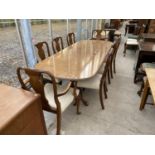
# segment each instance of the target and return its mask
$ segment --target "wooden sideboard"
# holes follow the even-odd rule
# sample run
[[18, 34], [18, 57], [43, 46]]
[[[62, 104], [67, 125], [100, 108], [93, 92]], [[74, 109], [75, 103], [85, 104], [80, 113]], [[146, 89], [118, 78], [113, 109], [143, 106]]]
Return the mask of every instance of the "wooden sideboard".
[[45, 127], [45, 122], [41, 105], [40, 96], [24, 90], [12, 87], [2, 84], [0, 84], [0, 134], [3, 135], [40, 135], [47, 134], [46, 125]]

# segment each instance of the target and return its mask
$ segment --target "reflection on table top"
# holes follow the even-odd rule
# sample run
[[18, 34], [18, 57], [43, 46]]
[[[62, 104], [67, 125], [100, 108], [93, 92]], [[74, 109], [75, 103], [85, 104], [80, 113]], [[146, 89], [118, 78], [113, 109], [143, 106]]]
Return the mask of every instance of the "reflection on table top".
[[145, 70], [149, 84], [152, 94], [154, 101], [155, 104], [155, 69], [151, 68], [146, 68]]
[[146, 51], [147, 52], [148, 51], [155, 52], [155, 43], [151, 42], [146, 42], [140, 41], [139, 43], [139, 47], [140, 51]]
[[42, 61], [36, 65], [36, 69], [39, 69], [51, 72], [56, 78], [64, 79], [77, 80], [89, 78], [95, 75], [99, 69], [103, 62], [106, 56], [113, 44], [113, 43], [108, 41], [90, 40], [84, 40], [76, 43], [72, 45], [67, 47], [61, 51], [54, 55]]

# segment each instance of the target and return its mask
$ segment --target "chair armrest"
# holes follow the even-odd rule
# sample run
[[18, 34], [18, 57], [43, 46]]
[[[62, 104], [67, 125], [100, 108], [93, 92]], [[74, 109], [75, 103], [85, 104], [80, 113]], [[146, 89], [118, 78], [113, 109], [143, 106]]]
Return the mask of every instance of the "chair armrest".
[[69, 90], [71, 86], [72, 82], [70, 81], [67, 85], [64, 91], [56, 95], [59, 97], [65, 95]]

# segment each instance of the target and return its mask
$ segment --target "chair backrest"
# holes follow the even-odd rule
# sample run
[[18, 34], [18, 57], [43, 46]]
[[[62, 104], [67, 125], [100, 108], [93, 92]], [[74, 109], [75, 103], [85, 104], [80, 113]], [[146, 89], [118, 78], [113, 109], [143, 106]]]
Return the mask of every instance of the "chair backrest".
[[102, 75], [102, 78], [106, 78], [107, 73], [109, 68], [110, 62], [111, 64], [112, 55], [114, 52], [114, 48], [111, 48], [105, 59], [106, 59], [105, 62], [105, 66], [104, 71]]
[[[24, 82], [23, 78], [22, 77], [23, 74], [26, 74], [27, 75], [29, 79], [29, 83], [31, 86], [34, 92], [38, 93], [39, 95], [40, 93], [42, 103], [42, 107], [44, 110], [51, 111], [52, 107], [48, 104], [48, 101], [45, 96], [44, 89], [44, 87], [45, 83], [44, 85], [43, 75], [49, 76], [52, 82], [51, 88], [53, 84], [53, 88], [54, 96], [55, 100], [57, 100], [57, 89], [55, 80], [54, 76], [49, 73], [49, 72], [37, 70], [35, 69], [23, 68], [19, 67], [18, 69], [17, 67], [17, 72], [18, 78], [22, 88], [26, 90], [29, 90]], [[57, 101], [56, 104], [59, 104]], [[54, 108], [53, 111], [55, 110]]]
[[92, 39], [99, 39], [99, 41], [102, 37], [102, 41], [104, 39], [103, 36], [107, 37], [106, 36], [105, 31], [104, 31], [100, 29], [96, 29], [92, 31]]
[[[41, 60], [44, 60], [45, 58], [50, 56], [50, 53], [48, 43], [44, 41], [45, 42], [37, 42], [39, 43], [35, 44], [36, 49], [37, 48], [38, 55]], [[45, 46], [46, 50], [44, 48]], [[44, 53], [48, 52], [47, 53], [47, 54]], [[47, 56], [46, 57], [46, 55], [47, 55]]]
[[67, 42], [68, 46], [69, 46], [75, 43], [75, 35], [72, 31], [72, 33], [68, 33], [67, 38]]
[[54, 53], [58, 52], [64, 49], [62, 37], [57, 37], [53, 39], [52, 42], [52, 48]]
[[114, 50], [114, 52], [112, 58], [112, 59], [116, 57], [117, 52], [121, 41], [121, 38], [119, 36], [115, 41], [113, 46]]

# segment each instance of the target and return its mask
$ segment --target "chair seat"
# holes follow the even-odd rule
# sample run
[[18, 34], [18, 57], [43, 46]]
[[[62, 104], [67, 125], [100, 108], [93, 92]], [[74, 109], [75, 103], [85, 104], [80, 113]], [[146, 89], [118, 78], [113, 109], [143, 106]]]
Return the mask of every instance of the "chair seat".
[[93, 89], [99, 90], [100, 81], [102, 76], [101, 74], [98, 74], [93, 77], [89, 79], [78, 81], [77, 86], [78, 87], [84, 88]]
[[138, 43], [137, 39], [127, 39], [126, 44], [129, 45], [138, 45]]
[[[61, 110], [62, 112], [72, 103], [74, 99], [73, 92], [73, 88], [69, 88], [71, 89], [64, 95], [59, 97], [58, 98], [61, 104]], [[56, 104], [54, 98], [53, 85], [51, 83], [47, 83], [44, 88], [45, 94], [46, 97], [49, 103], [52, 107], [56, 108]], [[60, 93], [64, 91], [65, 90], [65, 86], [59, 85], [57, 85], [57, 92]], [[79, 94], [79, 90], [77, 90], [77, 94]]]

